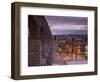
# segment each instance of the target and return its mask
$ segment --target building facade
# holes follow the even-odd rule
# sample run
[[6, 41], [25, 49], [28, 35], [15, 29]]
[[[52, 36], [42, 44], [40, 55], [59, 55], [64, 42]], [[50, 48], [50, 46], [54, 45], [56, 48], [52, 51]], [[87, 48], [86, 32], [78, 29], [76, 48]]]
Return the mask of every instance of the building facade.
[[44, 16], [40, 16], [28, 15], [28, 66], [44, 66], [51, 65], [52, 63], [52, 35], [49, 27], [47, 22], [46, 21], [45, 17]]

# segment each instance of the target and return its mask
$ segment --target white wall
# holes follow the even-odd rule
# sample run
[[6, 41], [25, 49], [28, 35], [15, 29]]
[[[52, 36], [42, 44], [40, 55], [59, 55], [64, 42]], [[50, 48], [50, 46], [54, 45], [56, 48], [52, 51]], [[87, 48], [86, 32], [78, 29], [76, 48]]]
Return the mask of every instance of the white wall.
[[[93, 6], [98, 6], [98, 22], [100, 22], [100, 0], [0, 0], [0, 82], [15, 82], [15, 80], [10, 79], [10, 73], [11, 67], [10, 69], [11, 63], [11, 2], [18, 1], [30, 2], [45, 3], [60, 4], [76, 5], [80, 5]], [[34, 81], [37, 82], [41, 81], [44, 82], [48, 82], [46, 81], [50, 82], [52, 81], [67, 82], [65, 81], [70, 82], [86, 82], [84, 81], [88, 82], [91, 81], [96, 82], [100, 82], [100, 70], [99, 71], [98, 75], [88, 76], [71, 77], [56, 78], [48, 79], [36, 79], [34, 80], [32, 79], [27, 81], [32, 82]], [[100, 61], [100, 54], [99, 56], [100, 52], [98, 52], [98, 61], [99, 63]], [[100, 35], [100, 28], [98, 28], [98, 35]], [[28, 80], [23, 80], [23, 82], [28, 82], [26, 81]], [[98, 43], [100, 40], [100, 38], [98, 38]], [[99, 68], [97, 69], [100, 69], [100, 65], [100, 62], [99, 64]], [[97, 48], [100, 49], [100, 46]], [[97, 44], [100, 45], [100, 43]], [[99, 24], [98, 27], [100, 26]], [[98, 51], [100, 51], [99, 49]]]

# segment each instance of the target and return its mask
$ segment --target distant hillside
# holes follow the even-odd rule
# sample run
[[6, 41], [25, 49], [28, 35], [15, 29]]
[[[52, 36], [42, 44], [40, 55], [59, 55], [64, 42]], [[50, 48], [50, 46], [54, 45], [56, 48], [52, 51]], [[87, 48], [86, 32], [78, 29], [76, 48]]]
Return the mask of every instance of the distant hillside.
[[79, 34], [81, 35], [77, 34], [71, 34], [69, 35], [52, 35], [55, 36], [59, 37], [58, 36], [60, 37], [63, 36], [82, 36], [87, 37], [87, 35], [83, 35]]

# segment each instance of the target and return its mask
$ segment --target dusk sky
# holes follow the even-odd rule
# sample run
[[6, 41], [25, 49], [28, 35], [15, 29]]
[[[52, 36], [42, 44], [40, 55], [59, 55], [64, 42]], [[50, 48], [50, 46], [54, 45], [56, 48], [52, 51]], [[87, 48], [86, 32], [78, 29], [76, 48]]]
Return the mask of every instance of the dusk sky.
[[46, 19], [50, 28], [53, 35], [67, 35], [74, 34], [83, 35], [87, 35], [88, 25], [88, 18], [86, 17], [71, 17], [67, 16], [69, 17], [65, 16], [45, 16]]

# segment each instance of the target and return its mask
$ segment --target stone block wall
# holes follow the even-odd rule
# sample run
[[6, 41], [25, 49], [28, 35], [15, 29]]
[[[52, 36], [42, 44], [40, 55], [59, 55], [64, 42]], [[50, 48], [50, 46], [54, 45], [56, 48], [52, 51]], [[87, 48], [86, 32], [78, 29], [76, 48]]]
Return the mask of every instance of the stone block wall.
[[28, 36], [28, 66], [44, 66], [51, 65], [52, 63], [52, 35], [49, 27], [47, 22], [46, 21], [45, 17], [43, 16], [39, 16], [29, 15], [28, 18], [28, 29], [29, 29], [28, 33], [29, 31]]

